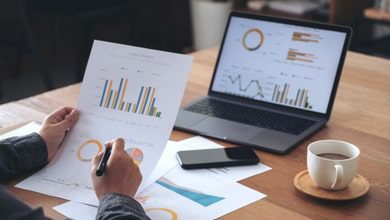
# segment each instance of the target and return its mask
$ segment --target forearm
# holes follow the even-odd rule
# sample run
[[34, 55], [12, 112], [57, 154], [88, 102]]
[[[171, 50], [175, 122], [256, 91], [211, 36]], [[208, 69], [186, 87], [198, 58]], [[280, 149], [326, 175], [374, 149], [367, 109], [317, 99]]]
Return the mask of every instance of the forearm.
[[14, 197], [10, 194], [7, 191], [4, 186], [0, 186], [0, 219], [6, 219], [10, 220], [25, 219], [44, 220], [48, 220], [50, 218], [45, 217], [42, 208], [37, 208], [33, 209], [19, 200]]
[[36, 133], [33, 133], [28, 135], [19, 137], [15, 137], [6, 139], [0, 141], [0, 182], [17, 176], [21, 174], [41, 167], [47, 163], [47, 152], [46, 145], [43, 139]]
[[145, 212], [142, 207], [137, 201], [130, 197], [119, 194], [114, 193], [110, 193], [104, 197], [100, 203], [97, 214], [96, 218], [97, 220], [114, 219], [123, 219], [146, 220], [150, 220], [149, 216], [146, 216]]

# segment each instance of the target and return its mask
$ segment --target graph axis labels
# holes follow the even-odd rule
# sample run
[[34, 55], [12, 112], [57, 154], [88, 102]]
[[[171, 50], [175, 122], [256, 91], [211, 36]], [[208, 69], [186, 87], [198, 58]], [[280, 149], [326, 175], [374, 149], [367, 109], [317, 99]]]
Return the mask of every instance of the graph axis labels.
[[[244, 48], [249, 51], [254, 51], [260, 48], [262, 45], [264, 41], [264, 35], [262, 31], [256, 28], [249, 29], [251, 30], [246, 31], [242, 38], [242, 43]], [[248, 45], [247, 40], [248, 36], [253, 33], [256, 34], [259, 36], [259, 42], [257, 43], [253, 46]]]

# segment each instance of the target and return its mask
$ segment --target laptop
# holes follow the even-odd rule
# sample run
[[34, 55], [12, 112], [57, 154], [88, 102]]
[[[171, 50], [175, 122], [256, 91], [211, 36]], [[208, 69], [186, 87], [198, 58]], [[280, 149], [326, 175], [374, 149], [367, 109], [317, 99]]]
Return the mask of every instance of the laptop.
[[175, 128], [186, 131], [231, 142], [277, 153], [284, 154], [288, 152], [306, 138], [324, 126], [329, 120], [351, 35], [351, 29], [346, 27], [317, 23], [236, 12], [231, 12], [227, 24], [207, 96], [193, 102], [179, 111], [175, 124]]

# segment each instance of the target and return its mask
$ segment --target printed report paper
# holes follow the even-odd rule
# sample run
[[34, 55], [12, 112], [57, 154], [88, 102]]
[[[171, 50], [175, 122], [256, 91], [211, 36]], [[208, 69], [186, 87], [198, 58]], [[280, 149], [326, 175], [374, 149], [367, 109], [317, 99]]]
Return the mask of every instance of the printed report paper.
[[[136, 197], [143, 207], [147, 215], [153, 220], [184, 219], [188, 220], [193, 219], [214, 219], [231, 212], [244, 206], [266, 197], [266, 195], [232, 181], [223, 181], [219, 179], [210, 178], [200, 175], [181, 172], [181, 167], [176, 167], [158, 180], [152, 185]], [[98, 208], [75, 202], [68, 202], [53, 208], [68, 217], [75, 219], [95, 219]]]
[[176, 118], [190, 68], [193, 58], [189, 56], [100, 41], [95, 41], [90, 56], [83, 81], [77, 107], [80, 112], [80, 116], [76, 125], [69, 133], [55, 159], [46, 167], [15, 186], [17, 187], [87, 204], [98, 205], [98, 201], [93, 190], [90, 176], [91, 158], [104, 148], [104, 142], [119, 137], [124, 138], [126, 151], [131, 155], [140, 168], [143, 178], [139, 192], [146, 188], [145, 183], [159, 159], [171, 133]]
[[[206, 169], [184, 170], [179, 166], [175, 156], [177, 151], [182, 150], [221, 148], [222, 146], [203, 137], [196, 136], [179, 142], [169, 142], [157, 166], [153, 172], [159, 173], [159, 176], [167, 170], [171, 170], [148, 188], [140, 193], [136, 198], [141, 204], [145, 210], [147, 215], [152, 219], [214, 219], [265, 197], [265, 195], [235, 182], [245, 178], [265, 172], [271, 169], [271, 168], [261, 163], [251, 166], [246, 166]], [[92, 206], [70, 201], [53, 208], [69, 218], [77, 220], [91, 219], [95, 219], [97, 208]]]

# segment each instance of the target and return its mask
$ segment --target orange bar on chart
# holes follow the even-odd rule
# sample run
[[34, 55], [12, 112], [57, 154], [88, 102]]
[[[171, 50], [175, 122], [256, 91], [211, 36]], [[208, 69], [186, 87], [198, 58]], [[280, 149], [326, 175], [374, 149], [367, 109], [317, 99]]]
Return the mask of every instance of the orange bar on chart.
[[112, 86], [112, 80], [110, 80], [109, 85], [107, 91], [106, 99], [105, 102], [104, 106], [107, 107], [108, 107], [108, 102], [110, 93]]
[[115, 104], [118, 97], [118, 91], [115, 91], [114, 96], [113, 103], [112, 101], [111, 108], [114, 109]]
[[315, 43], [319, 43], [319, 39], [320, 41], [322, 38], [320, 35], [311, 33], [295, 32], [294, 32], [292, 36], [292, 40], [295, 41], [299, 41], [308, 43], [312, 42]]
[[311, 62], [309, 63], [315, 62], [313, 61], [317, 58], [312, 54], [300, 52], [294, 49], [289, 49], [288, 51], [287, 60], [296, 61]]

